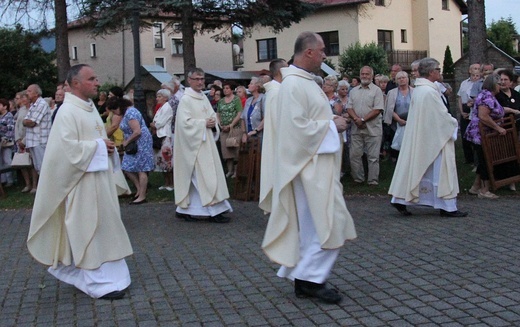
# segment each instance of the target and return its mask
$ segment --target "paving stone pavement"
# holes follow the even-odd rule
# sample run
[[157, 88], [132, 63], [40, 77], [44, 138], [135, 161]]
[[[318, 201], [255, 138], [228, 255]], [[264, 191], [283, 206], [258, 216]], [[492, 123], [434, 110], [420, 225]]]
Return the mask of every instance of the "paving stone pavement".
[[0, 326], [451, 326], [520, 326], [520, 227], [520, 198], [501, 198], [495, 201], [478, 200], [474, 197], [464, 196], [459, 199], [459, 208], [470, 211], [469, 218], [441, 218], [437, 211], [427, 208], [412, 209], [413, 217], [402, 217], [390, 206], [388, 197], [349, 197], [346, 202], [356, 222], [358, 239], [345, 245], [329, 280], [345, 297], [339, 306], [294, 297], [292, 282], [275, 276], [277, 265], [270, 262], [262, 252], [260, 246], [267, 219], [254, 203], [232, 201], [234, 210], [231, 223], [186, 222], [173, 217], [174, 205], [169, 203], [122, 206], [122, 215], [134, 248], [134, 255], [127, 260], [133, 281], [125, 298], [118, 301], [94, 300], [69, 285], [56, 281], [43, 267], [31, 258], [25, 245], [30, 219], [30, 210], [0, 211]]

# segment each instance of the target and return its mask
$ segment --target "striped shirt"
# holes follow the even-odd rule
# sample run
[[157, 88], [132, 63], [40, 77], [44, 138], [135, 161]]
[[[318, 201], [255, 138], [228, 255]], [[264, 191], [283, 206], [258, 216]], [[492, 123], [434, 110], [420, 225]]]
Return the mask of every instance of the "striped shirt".
[[27, 148], [34, 147], [40, 145], [46, 145], [50, 131], [51, 127], [51, 113], [50, 108], [45, 100], [40, 96], [30, 107], [28, 112], [25, 118], [32, 121], [36, 123], [36, 125], [32, 127], [27, 127], [26, 130], [25, 144]]

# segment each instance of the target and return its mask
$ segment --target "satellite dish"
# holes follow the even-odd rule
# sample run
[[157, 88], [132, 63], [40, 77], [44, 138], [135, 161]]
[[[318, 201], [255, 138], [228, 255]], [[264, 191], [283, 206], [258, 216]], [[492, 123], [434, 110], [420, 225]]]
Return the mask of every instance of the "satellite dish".
[[237, 44], [233, 44], [232, 48], [233, 50], [233, 55], [235, 55], [235, 56], [240, 54], [240, 50], [241, 50], [239, 45]]

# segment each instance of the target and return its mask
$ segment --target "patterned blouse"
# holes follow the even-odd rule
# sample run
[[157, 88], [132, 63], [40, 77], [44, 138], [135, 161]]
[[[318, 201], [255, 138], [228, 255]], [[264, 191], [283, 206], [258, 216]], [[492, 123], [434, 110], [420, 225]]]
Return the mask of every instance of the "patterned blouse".
[[14, 128], [15, 124], [13, 116], [11, 112], [7, 112], [7, 113], [1, 116], [0, 117], [0, 138], [6, 138], [8, 142], [14, 141]]
[[494, 120], [498, 119], [503, 118], [504, 114], [504, 109], [498, 102], [494, 95], [490, 91], [486, 90], [482, 90], [477, 97], [471, 112], [470, 118], [470, 122], [468, 126], [464, 137], [469, 141], [475, 144], [481, 145], [481, 137], [479, 127], [479, 123], [478, 110], [479, 106], [486, 106], [490, 111], [490, 117]]
[[233, 120], [242, 109], [241, 100], [235, 95], [230, 103], [225, 103], [225, 98], [221, 99], [218, 103], [218, 112], [220, 116], [222, 126], [226, 126], [231, 124]]

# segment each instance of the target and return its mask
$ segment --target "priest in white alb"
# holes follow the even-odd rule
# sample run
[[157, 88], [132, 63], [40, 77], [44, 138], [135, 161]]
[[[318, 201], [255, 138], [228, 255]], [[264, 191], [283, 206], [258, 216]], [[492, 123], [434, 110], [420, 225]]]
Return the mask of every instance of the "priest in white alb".
[[287, 67], [287, 62], [283, 59], [278, 58], [270, 61], [269, 69], [273, 80], [263, 85], [266, 91], [265, 98], [265, 110], [262, 147], [260, 185], [259, 200], [259, 207], [263, 209], [266, 213], [271, 211], [271, 197], [273, 181], [272, 180], [273, 164], [274, 160], [273, 153], [277, 138], [276, 124], [275, 118], [277, 114], [273, 114], [277, 109], [278, 94], [282, 81], [281, 68]]
[[99, 83], [93, 69], [87, 65], [80, 64], [72, 67], [69, 72], [67, 80], [72, 92], [66, 93], [64, 102], [56, 116], [49, 138], [41, 170], [39, 185], [34, 204], [27, 244], [30, 253], [38, 261], [51, 267], [47, 270], [58, 279], [74, 286], [94, 298], [115, 299], [122, 298], [131, 281], [129, 271], [124, 258], [133, 253], [129, 238], [121, 219], [118, 198], [118, 194], [126, 191], [116, 178], [119, 161], [114, 151], [114, 143], [108, 139], [101, 119], [91, 98], [97, 96]]
[[205, 86], [204, 70], [195, 67], [188, 73], [188, 82], [191, 87], [186, 89], [178, 106], [175, 123], [174, 154], [174, 173], [175, 191], [176, 217], [190, 221], [197, 219], [192, 216], [207, 217], [211, 222], [222, 223], [230, 222], [230, 217], [224, 216], [224, 212], [233, 212], [228, 200], [229, 194], [222, 165], [215, 142], [218, 138], [219, 132], [216, 115], [207, 97], [202, 91]]
[[446, 217], [465, 217], [468, 213], [457, 210], [457, 195], [459, 190], [455, 154], [455, 143], [458, 132], [458, 121], [451, 116], [443, 102], [435, 82], [439, 80], [441, 76], [439, 62], [432, 58], [424, 58], [419, 62], [418, 71], [419, 76], [415, 82], [415, 88], [411, 100], [406, 127], [397, 163], [389, 190], [389, 194], [393, 196], [390, 203], [403, 215], [408, 216], [412, 214], [407, 207], [416, 205], [429, 206], [440, 210], [440, 215]]
[[294, 289], [296, 297], [313, 297], [328, 303], [339, 303], [342, 297], [338, 291], [326, 286], [326, 281], [345, 241], [356, 237], [355, 227], [351, 216], [347, 209], [339, 176], [340, 139], [338, 133], [346, 129], [347, 123], [343, 117], [333, 116], [326, 96], [314, 80], [314, 73], [318, 72], [322, 62], [326, 57], [324, 51], [325, 46], [321, 36], [313, 32], [303, 32], [298, 37], [295, 43], [294, 64], [281, 70], [283, 78], [278, 95], [278, 103], [269, 122], [276, 124], [272, 128], [276, 129], [273, 152], [269, 154], [264, 152], [263, 155], [272, 155], [273, 161], [272, 181], [273, 185], [272, 193], [267, 195], [267, 203], [271, 202], [270, 216], [262, 245], [262, 249], [271, 260], [282, 265], [278, 272], [279, 277], [287, 278], [294, 281]]

